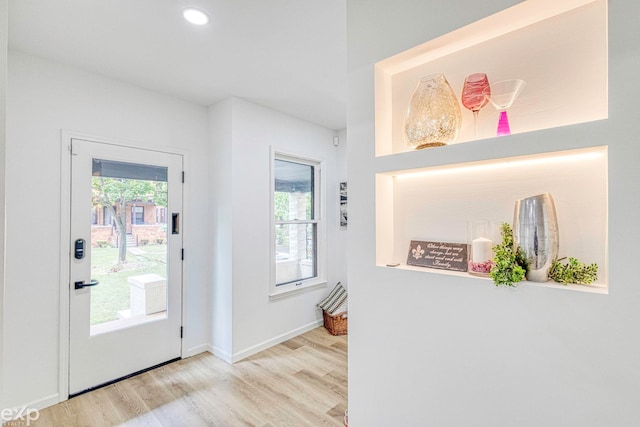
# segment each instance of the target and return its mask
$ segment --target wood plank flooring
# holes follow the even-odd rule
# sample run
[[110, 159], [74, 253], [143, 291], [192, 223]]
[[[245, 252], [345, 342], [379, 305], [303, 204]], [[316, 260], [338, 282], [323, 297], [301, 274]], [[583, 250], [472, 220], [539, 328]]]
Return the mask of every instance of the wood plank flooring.
[[30, 425], [37, 426], [186, 426], [221, 426], [225, 427], [246, 426], [274, 427], [281, 426], [343, 426], [343, 416], [347, 406], [347, 336], [335, 337], [320, 327], [232, 365], [226, 363], [208, 353], [179, 361], [80, 396], [41, 411], [39, 419]]

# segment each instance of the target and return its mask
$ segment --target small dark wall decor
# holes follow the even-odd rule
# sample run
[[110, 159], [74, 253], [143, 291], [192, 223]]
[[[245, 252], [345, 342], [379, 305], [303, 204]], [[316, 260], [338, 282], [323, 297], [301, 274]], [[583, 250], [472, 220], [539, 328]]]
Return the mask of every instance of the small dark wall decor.
[[455, 243], [441, 242], [415, 241], [411, 241], [407, 261], [407, 265], [419, 266], [423, 267], [440, 269], [465, 272], [467, 271], [468, 245]]
[[347, 228], [348, 221], [347, 218], [347, 182], [340, 182], [340, 224], [341, 228]]

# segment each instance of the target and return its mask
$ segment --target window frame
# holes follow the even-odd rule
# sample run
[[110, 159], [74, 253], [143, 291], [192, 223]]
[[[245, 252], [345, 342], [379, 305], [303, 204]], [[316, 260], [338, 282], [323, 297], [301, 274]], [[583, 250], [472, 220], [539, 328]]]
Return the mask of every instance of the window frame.
[[[269, 295], [272, 299], [306, 291], [310, 289], [326, 285], [326, 240], [325, 197], [324, 160], [283, 151], [271, 147], [270, 154], [270, 178], [269, 182], [270, 188], [270, 208], [269, 212], [270, 218], [270, 272]], [[295, 223], [295, 221], [275, 221], [275, 160], [281, 160], [313, 167], [314, 184], [313, 197], [313, 219], [300, 221], [299, 223], [316, 223], [316, 276], [276, 286], [276, 225]]]
[[156, 222], [156, 224], [160, 224], [165, 225], [167, 224], [167, 212], [166, 207], [160, 206], [155, 206]]
[[99, 225], [99, 210], [98, 212], [99, 207], [97, 205], [93, 207], [92, 211], [91, 220], [91, 224], [92, 226], [96, 226]]
[[[145, 211], [144, 206], [135, 205], [131, 205], [131, 224], [134, 225], [145, 225]], [[142, 222], [138, 222], [138, 214], [142, 214], [141, 215]], [[140, 209], [140, 211], [137, 210]]]
[[100, 225], [109, 226], [114, 226], [114, 218], [112, 214], [111, 215], [111, 211], [107, 206], [103, 206], [102, 209], [103, 215], [102, 220], [102, 224]]

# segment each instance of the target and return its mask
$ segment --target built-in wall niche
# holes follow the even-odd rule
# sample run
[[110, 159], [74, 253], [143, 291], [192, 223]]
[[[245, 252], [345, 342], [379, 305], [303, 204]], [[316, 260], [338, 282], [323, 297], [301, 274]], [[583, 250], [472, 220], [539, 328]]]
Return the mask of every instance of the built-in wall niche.
[[585, 291], [606, 293], [608, 288], [607, 219], [608, 206], [607, 187], [607, 146], [516, 157], [496, 160], [380, 173], [376, 174], [376, 261], [378, 266], [400, 263], [397, 269], [419, 270], [427, 273], [463, 275], [467, 274], [406, 265], [410, 240], [467, 243], [467, 222], [473, 220], [496, 220], [513, 224], [515, 200], [547, 192], [551, 193], [556, 207], [560, 237], [559, 257], [572, 256], [586, 263], [597, 263], [599, 267], [599, 281], [592, 286], [576, 285], [564, 286], [550, 282], [541, 286], [554, 286]]
[[[607, 87], [608, 71], [607, 44], [607, 0], [529, 0], [380, 62], [375, 66], [375, 87], [376, 156], [383, 156], [412, 150], [404, 143], [403, 122], [412, 93], [421, 77], [435, 73], [444, 73], [459, 101], [464, 80], [467, 75], [478, 72], [486, 72], [491, 82], [515, 78], [525, 80], [526, 86], [508, 113], [513, 134], [603, 119], [608, 115]], [[498, 113], [490, 103], [479, 112], [478, 137], [473, 134], [473, 114], [462, 106], [462, 127], [455, 144], [496, 136]]]

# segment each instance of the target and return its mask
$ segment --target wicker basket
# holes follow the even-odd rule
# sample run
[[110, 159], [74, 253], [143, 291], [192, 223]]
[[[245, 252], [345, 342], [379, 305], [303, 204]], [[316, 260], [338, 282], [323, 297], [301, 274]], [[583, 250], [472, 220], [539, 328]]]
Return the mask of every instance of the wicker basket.
[[348, 320], [346, 316], [346, 312], [344, 312], [332, 315], [323, 310], [324, 326], [332, 335], [346, 335], [348, 331]]

